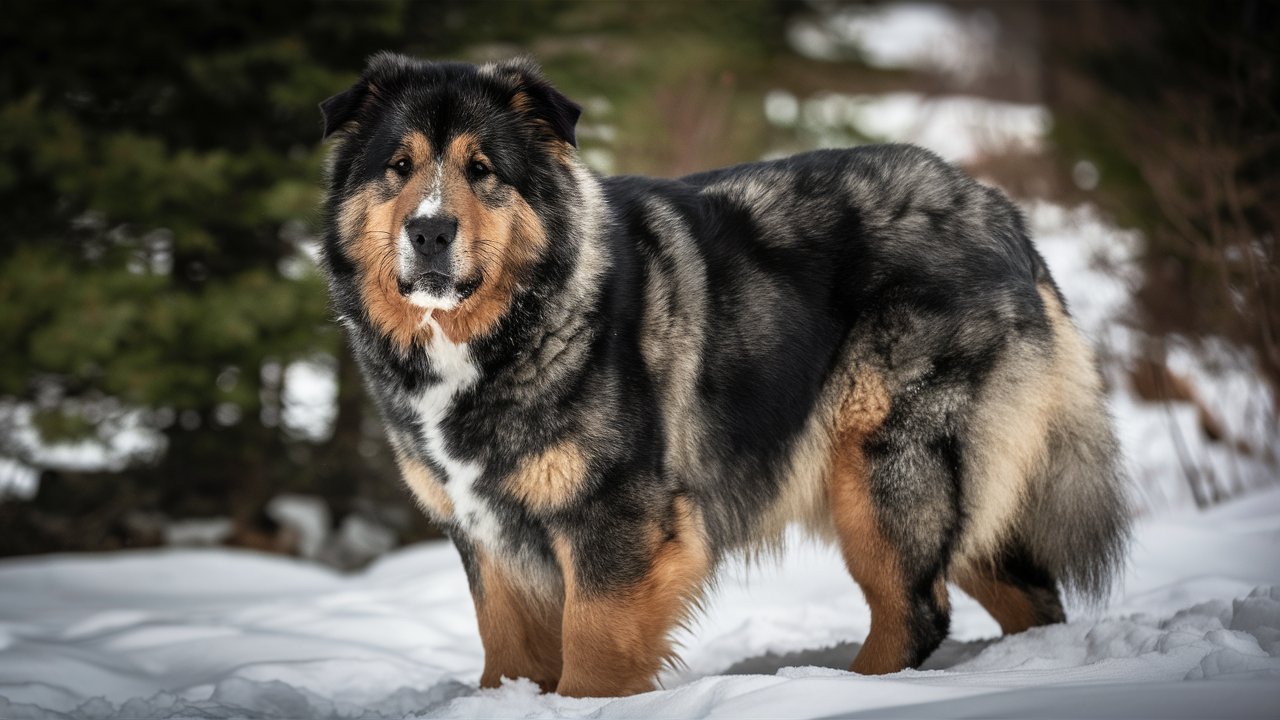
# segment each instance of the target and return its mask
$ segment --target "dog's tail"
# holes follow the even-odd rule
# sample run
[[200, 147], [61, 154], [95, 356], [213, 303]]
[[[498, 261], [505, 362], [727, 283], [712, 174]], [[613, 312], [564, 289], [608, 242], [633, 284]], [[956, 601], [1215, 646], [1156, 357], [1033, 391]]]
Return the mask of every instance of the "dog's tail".
[[1043, 462], [1028, 480], [1025, 508], [1015, 532], [1035, 560], [1059, 580], [1064, 591], [1077, 597], [1100, 600], [1109, 594], [1113, 582], [1122, 569], [1129, 536], [1130, 512], [1127, 484], [1117, 441], [1113, 431], [1093, 353], [1068, 316], [1056, 288], [1045, 282], [1041, 288], [1053, 335], [1052, 382], [1059, 383], [1058, 406], [1050, 419]]

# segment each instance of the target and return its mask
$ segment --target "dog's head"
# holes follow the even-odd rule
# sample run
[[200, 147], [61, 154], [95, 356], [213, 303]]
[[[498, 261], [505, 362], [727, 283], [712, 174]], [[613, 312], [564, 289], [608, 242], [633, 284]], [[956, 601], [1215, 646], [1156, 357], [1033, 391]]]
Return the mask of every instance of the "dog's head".
[[428, 312], [452, 342], [461, 342], [492, 329], [511, 304], [512, 296], [553, 253], [551, 238], [572, 186], [575, 162], [575, 124], [581, 109], [553, 88], [530, 60], [516, 60], [482, 66], [421, 61], [388, 53], [375, 56], [356, 85], [322, 103], [325, 136], [340, 135], [329, 173], [328, 230], [323, 254], [336, 296], [359, 308], [373, 329], [404, 351], [432, 332], [423, 320]]

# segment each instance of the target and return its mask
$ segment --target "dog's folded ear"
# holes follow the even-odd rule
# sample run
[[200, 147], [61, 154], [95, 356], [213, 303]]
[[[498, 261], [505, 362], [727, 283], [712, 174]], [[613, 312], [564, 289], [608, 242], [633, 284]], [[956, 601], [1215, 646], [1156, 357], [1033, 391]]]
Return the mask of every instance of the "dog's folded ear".
[[327, 99], [320, 103], [319, 107], [323, 118], [323, 129], [321, 139], [325, 139], [355, 119], [369, 92], [369, 85], [367, 79], [363, 78], [350, 88]]
[[358, 119], [362, 112], [368, 109], [379, 94], [379, 89], [389, 83], [393, 84], [397, 77], [413, 67], [416, 62], [411, 58], [385, 51], [370, 56], [362, 76], [352, 87], [325, 100], [319, 105], [323, 118], [322, 140]]
[[558, 139], [576, 147], [575, 127], [582, 110], [580, 106], [561, 93], [546, 80], [536, 62], [527, 57], [518, 57], [487, 66], [482, 70], [505, 80], [511, 89], [511, 106], [544, 123]]

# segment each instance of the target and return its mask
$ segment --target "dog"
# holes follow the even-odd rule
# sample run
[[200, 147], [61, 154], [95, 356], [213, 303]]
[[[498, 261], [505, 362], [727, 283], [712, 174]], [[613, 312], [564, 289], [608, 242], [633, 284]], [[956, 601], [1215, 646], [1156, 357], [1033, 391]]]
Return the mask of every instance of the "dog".
[[332, 136], [321, 256], [335, 310], [382, 417], [403, 478], [421, 507], [455, 542], [469, 580], [485, 655], [481, 687], [522, 676], [566, 696], [615, 696], [649, 691], [664, 663], [675, 660], [669, 633], [688, 619], [724, 557], [776, 548], [792, 523], [835, 543], [870, 605], [872, 627], [850, 670], [886, 674], [922, 664], [949, 631], [948, 581], [978, 600], [1008, 634], [1064, 620], [1062, 593], [1103, 598], [1123, 562], [1129, 520], [1124, 478], [1098, 369], [1017, 209], [1007, 198], [922, 149], [902, 144], [819, 151], [670, 179], [598, 176], [580, 162], [574, 138], [580, 107], [557, 91], [528, 58], [480, 65], [425, 61], [388, 53], [374, 56], [355, 86], [321, 103], [325, 138]]

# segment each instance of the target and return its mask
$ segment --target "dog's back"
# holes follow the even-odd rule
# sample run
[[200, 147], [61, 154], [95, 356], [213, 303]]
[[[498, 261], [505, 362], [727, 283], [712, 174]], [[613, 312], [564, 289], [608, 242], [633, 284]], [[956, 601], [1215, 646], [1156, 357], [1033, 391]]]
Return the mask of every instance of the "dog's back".
[[[941, 560], [953, 576], [1014, 562], [1028, 564], [1086, 595], [1102, 595], [1117, 564], [1125, 533], [1126, 508], [1116, 450], [1095, 366], [1013, 204], [927, 152], [911, 146], [872, 146], [845, 151], [824, 151], [703, 173], [672, 181], [617, 177], [604, 181], [626, 241], [639, 247], [647, 293], [641, 345], [650, 367], [663, 369], [670, 462], [707, 501], [714, 538], [725, 547], [768, 540], [789, 521], [802, 520], [821, 531], [831, 530], [825, 470], [831, 463], [831, 429], [844, 424], [876, 425], [862, 430], [870, 453], [903, 470], [875, 503], [891, 516], [885, 526], [925, 526], [950, 545]], [[874, 394], [896, 412], [874, 419], [862, 405]]]

